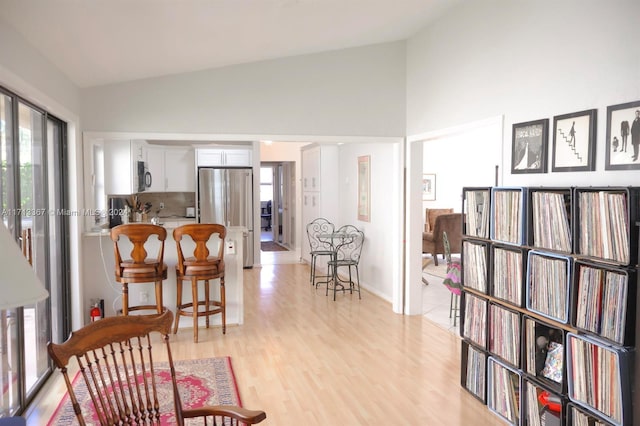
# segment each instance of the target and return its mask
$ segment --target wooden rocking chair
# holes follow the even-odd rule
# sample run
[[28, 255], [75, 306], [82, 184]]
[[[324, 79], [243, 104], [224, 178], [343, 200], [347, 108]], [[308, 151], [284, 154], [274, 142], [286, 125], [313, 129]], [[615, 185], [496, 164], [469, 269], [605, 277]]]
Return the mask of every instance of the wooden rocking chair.
[[183, 407], [180, 397], [169, 342], [169, 335], [173, 320], [173, 311], [167, 310], [161, 314], [110, 317], [92, 323], [73, 333], [66, 342], [60, 344], [48, 343], [48, 353], [63, 375], [76, 416], [80, 425], [86, 424], [67, 370], [70, 360], [75, 357], [101, 425], [105, 426], [129, 424], [142, 425], [160, 425], [159, 399], [152, 354], [152, 333], [160, 333], [163, 339], [159, 343], [166, 348], [172, 383], [175, 408], [176, 424], [184, 425], [185, 419], [204, 418], [204, 425], [208, 424], [206, 419], [212, 419], [214, 425], [258, 424], [267, 417], [264, 411], [256, 411], [234, 406], [205, 406], [189, 409]]

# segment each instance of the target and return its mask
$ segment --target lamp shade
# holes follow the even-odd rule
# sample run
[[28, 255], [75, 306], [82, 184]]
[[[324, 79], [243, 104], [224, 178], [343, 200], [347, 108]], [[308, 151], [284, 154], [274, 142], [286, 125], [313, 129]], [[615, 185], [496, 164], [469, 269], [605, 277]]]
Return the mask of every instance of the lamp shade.
[[23, 306], [33, 304], [46, 298], [49, 294], [40, 281], [32, 267], [22, 253], [4, 224], [0, 226], [0, 272], [0, 310], [9, 309]]

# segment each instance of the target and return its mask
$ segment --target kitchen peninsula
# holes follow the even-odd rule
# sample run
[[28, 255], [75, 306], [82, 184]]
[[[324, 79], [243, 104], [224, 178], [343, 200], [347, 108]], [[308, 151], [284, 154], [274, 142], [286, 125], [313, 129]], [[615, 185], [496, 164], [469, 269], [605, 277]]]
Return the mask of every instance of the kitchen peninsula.
[[[196, 150], [193, 146], [208, 147], [202, 153], [212, 156], [210, 165], [218, 165], [216, 161], [237, 166], [254, 168], [252, 150], [256, 148], [252, 142], [237, 143], [222, 150], [223, 144], [207, 141], [152, 140], [135, 135], [88, 132], [84, 134], [85, 207], [104, 214], [85, 218], [82, 242], [81, 300], [83, 304], [83, 322], [89, 321], [89, 310], [96, 301], [104, 300], [104, 316], [114, 316], [121, 307], [121, 285], [115, 281], [114, 251], [108, 228], [130, 221], [157, 223], [167, 229], [163, 260], [168, 266], [168, 277], [163, 283], [163, 305], [174, 311], [176, 307], [176, 276], [177, 252], [172, 230], [181, 225], [197, 222]], [[253, 251], [256, 245], [251, 232], [251, 219], [248, 225], [228, 226], [225, 249], [226, 324], [243, 324], [243, 272], [245, 252], [249, 249]], [[155, 296], [154, 283], [129, 284], [129, 305], [153, 304]], [[210, 283], [212, 298], [219, 298], [219, 284], [215, 281]], [[191, 286], [184, 286], [183, 302], [192, 301]], [[192, 328], [192, 320], [184, 316], [179, 325]], [[222, 324], [219, 315], [211, 318], [213, 325]], [[199, 293], [204, 294], [204, 284], [199, 282]], [[218, 248], [214, 246], [209, 250], [214, 253]], [[156, 256], [151, 247], [148, 254]]]
[[[83, 273], [83, 299], [86, 313], [85, 322], [89, 321], [89, 308], [96, 300], [104, 299], [104, 316], [114, 316], [121, 307], [121, 285], [114, 280], [115, 271], [113, 243], [108, 228], [83, 233], [84, 260]], [[243, 323], [243, 235], [247, 229], [240, 227], [228, 227], [227, 232], [224, 257], [225, 265], [226, 312], [227, 325], [239, 325]], [[167, 240], [165, 241], [164, 260], [168, 267], [168, 277], [163, 283], [163, 303], [166, 308], [176, 311], [176, 279], [175, 266], [177, 262], [176, 244], [173, 238], [173, 229], [182, 224], [179, 220], [169, 220], [164, 225], [167, 230]], [[154, 298], [154, 283], [129, 284], [129, 299], [131, 305], [145, 304]], [[184, 286], [183, 302], [191, 301], [191, 286]], [[219, 294], [218, 282], [211, 282], [212, 298], [217, 298]], [[192, 327], [192, 320], [186, 317], [181, 319], [180, 327]], [[213, 327], [221, 324], [220, 316], [211, 317]], [[154, 241], [150, 253], [155, 254], [159, 245], [159, 241]], [[199, 283], [199, 292], [203, 294], [203, 283]], [[216, 252], [214, 240], [210, 252]], [[203, 326], [205, 318], [200, 318]]]

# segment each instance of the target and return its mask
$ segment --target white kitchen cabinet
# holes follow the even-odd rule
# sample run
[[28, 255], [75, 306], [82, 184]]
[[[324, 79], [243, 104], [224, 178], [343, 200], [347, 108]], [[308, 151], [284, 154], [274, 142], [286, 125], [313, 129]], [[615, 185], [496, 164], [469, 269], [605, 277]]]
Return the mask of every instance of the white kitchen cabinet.
[[302, 172], [302, 191], [318, 191], [320, 186], [320, 165], [321, 161], [320, 154], [320, 146], [314, 148], [302, 150], [302, 163], [303, 167]]
[[128, 195], [137, 192], [137, 176], [134, 172], [134, 162], [132, 158], [131, 140], [127, 139], [103, 139], [104, 165], [104, 187], [106, 195]]
[[157, 146], [149, 145], [146, 149], [146, 154], [148, 171], [151, 175], [151, 185], [145, 190], [148, 192], [165, 192], [165, 148], [161, 146]]
[[146, 149], [147, 143], [145, 140], [131, 140], [131, 157], [133, 162], [142, 161], [147, 161]]
[[149, 192], [195, 192], [195, 170], [194, 149], [190, 147], [170, 147], [149, 145], [146, 150], [148, 167], [152, 177], [152, 185], [146, 190]]
[[312, 145], [301, 149], [302, 162], [302, 209], [303, 241], [302, 258], [310, 262], [309, 247], [306, 232], [306, 225], [317, 218], [322, 217], [337, 225], [339, 210], [339, 179], [339, 158], [338, 145]]
[[185, 148], [181, 147], [172, 147], [165, 150], [165, 191], [170, 192], [195, 192], [195, 166], [194, 149], [190, 147]]
[[93, 144], [99, 143], [103, 146], [104, 160], [104, 185], [105, 193], [109, 195], [126, 195], [133, 194], [138, 192], [138, 161], [147, 162], [146, 148], [146, 141], [142, 140], [118, 139], [92, 139], [86, 143]]
[[252, 167], [252, 147], [226, 147], [224, 148], [200, 148], [196, 150], [197, 162], [198, 166], [241, 166]]

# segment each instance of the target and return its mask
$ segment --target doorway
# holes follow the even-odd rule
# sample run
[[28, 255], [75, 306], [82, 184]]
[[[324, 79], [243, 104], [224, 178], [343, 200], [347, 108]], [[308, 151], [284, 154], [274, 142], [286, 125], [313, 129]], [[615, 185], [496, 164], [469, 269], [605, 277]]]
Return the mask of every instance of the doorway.
[[260, 170], [260, 220], [261, 251], [284, 251], [293, 249], [295, 238], [295, 218], [292, 213], [295, 209], [295, 166], [293, 162], [262, 162]]
[[[422, 143], [422, 170], [423, 178], [430, 177], [433, 184], [432, 192], [428, 194], [423, 193], [420, 206], [422, 228], [424, 226], [426, 209], [452, 208], [455, 213], [462, 213], [462, 188], [475, 186], [486, 187], [497, 185], [498, 167], [500, 163], [502, 146], [502, 119], [498, 118], [468, 124], [459, 127], [437, 132], [432, 136], [423, 138], [415, 143]], [[430, 254], [422, 253], [423, 268], [421, 278], [422, 313], [431, 321], [457, 335], [459, 329], [456, 317], [459, 313], [455, 308], [459, 301], [443, 284], [448, 269], [442, 255], [439, 255], [439, 263], [437, 267]], [[461, 254], [459, 250], [452, 250], [452, 259], [459, 259]], [[454, 155], [454, 153], [464, 153], [464, 155]]]

